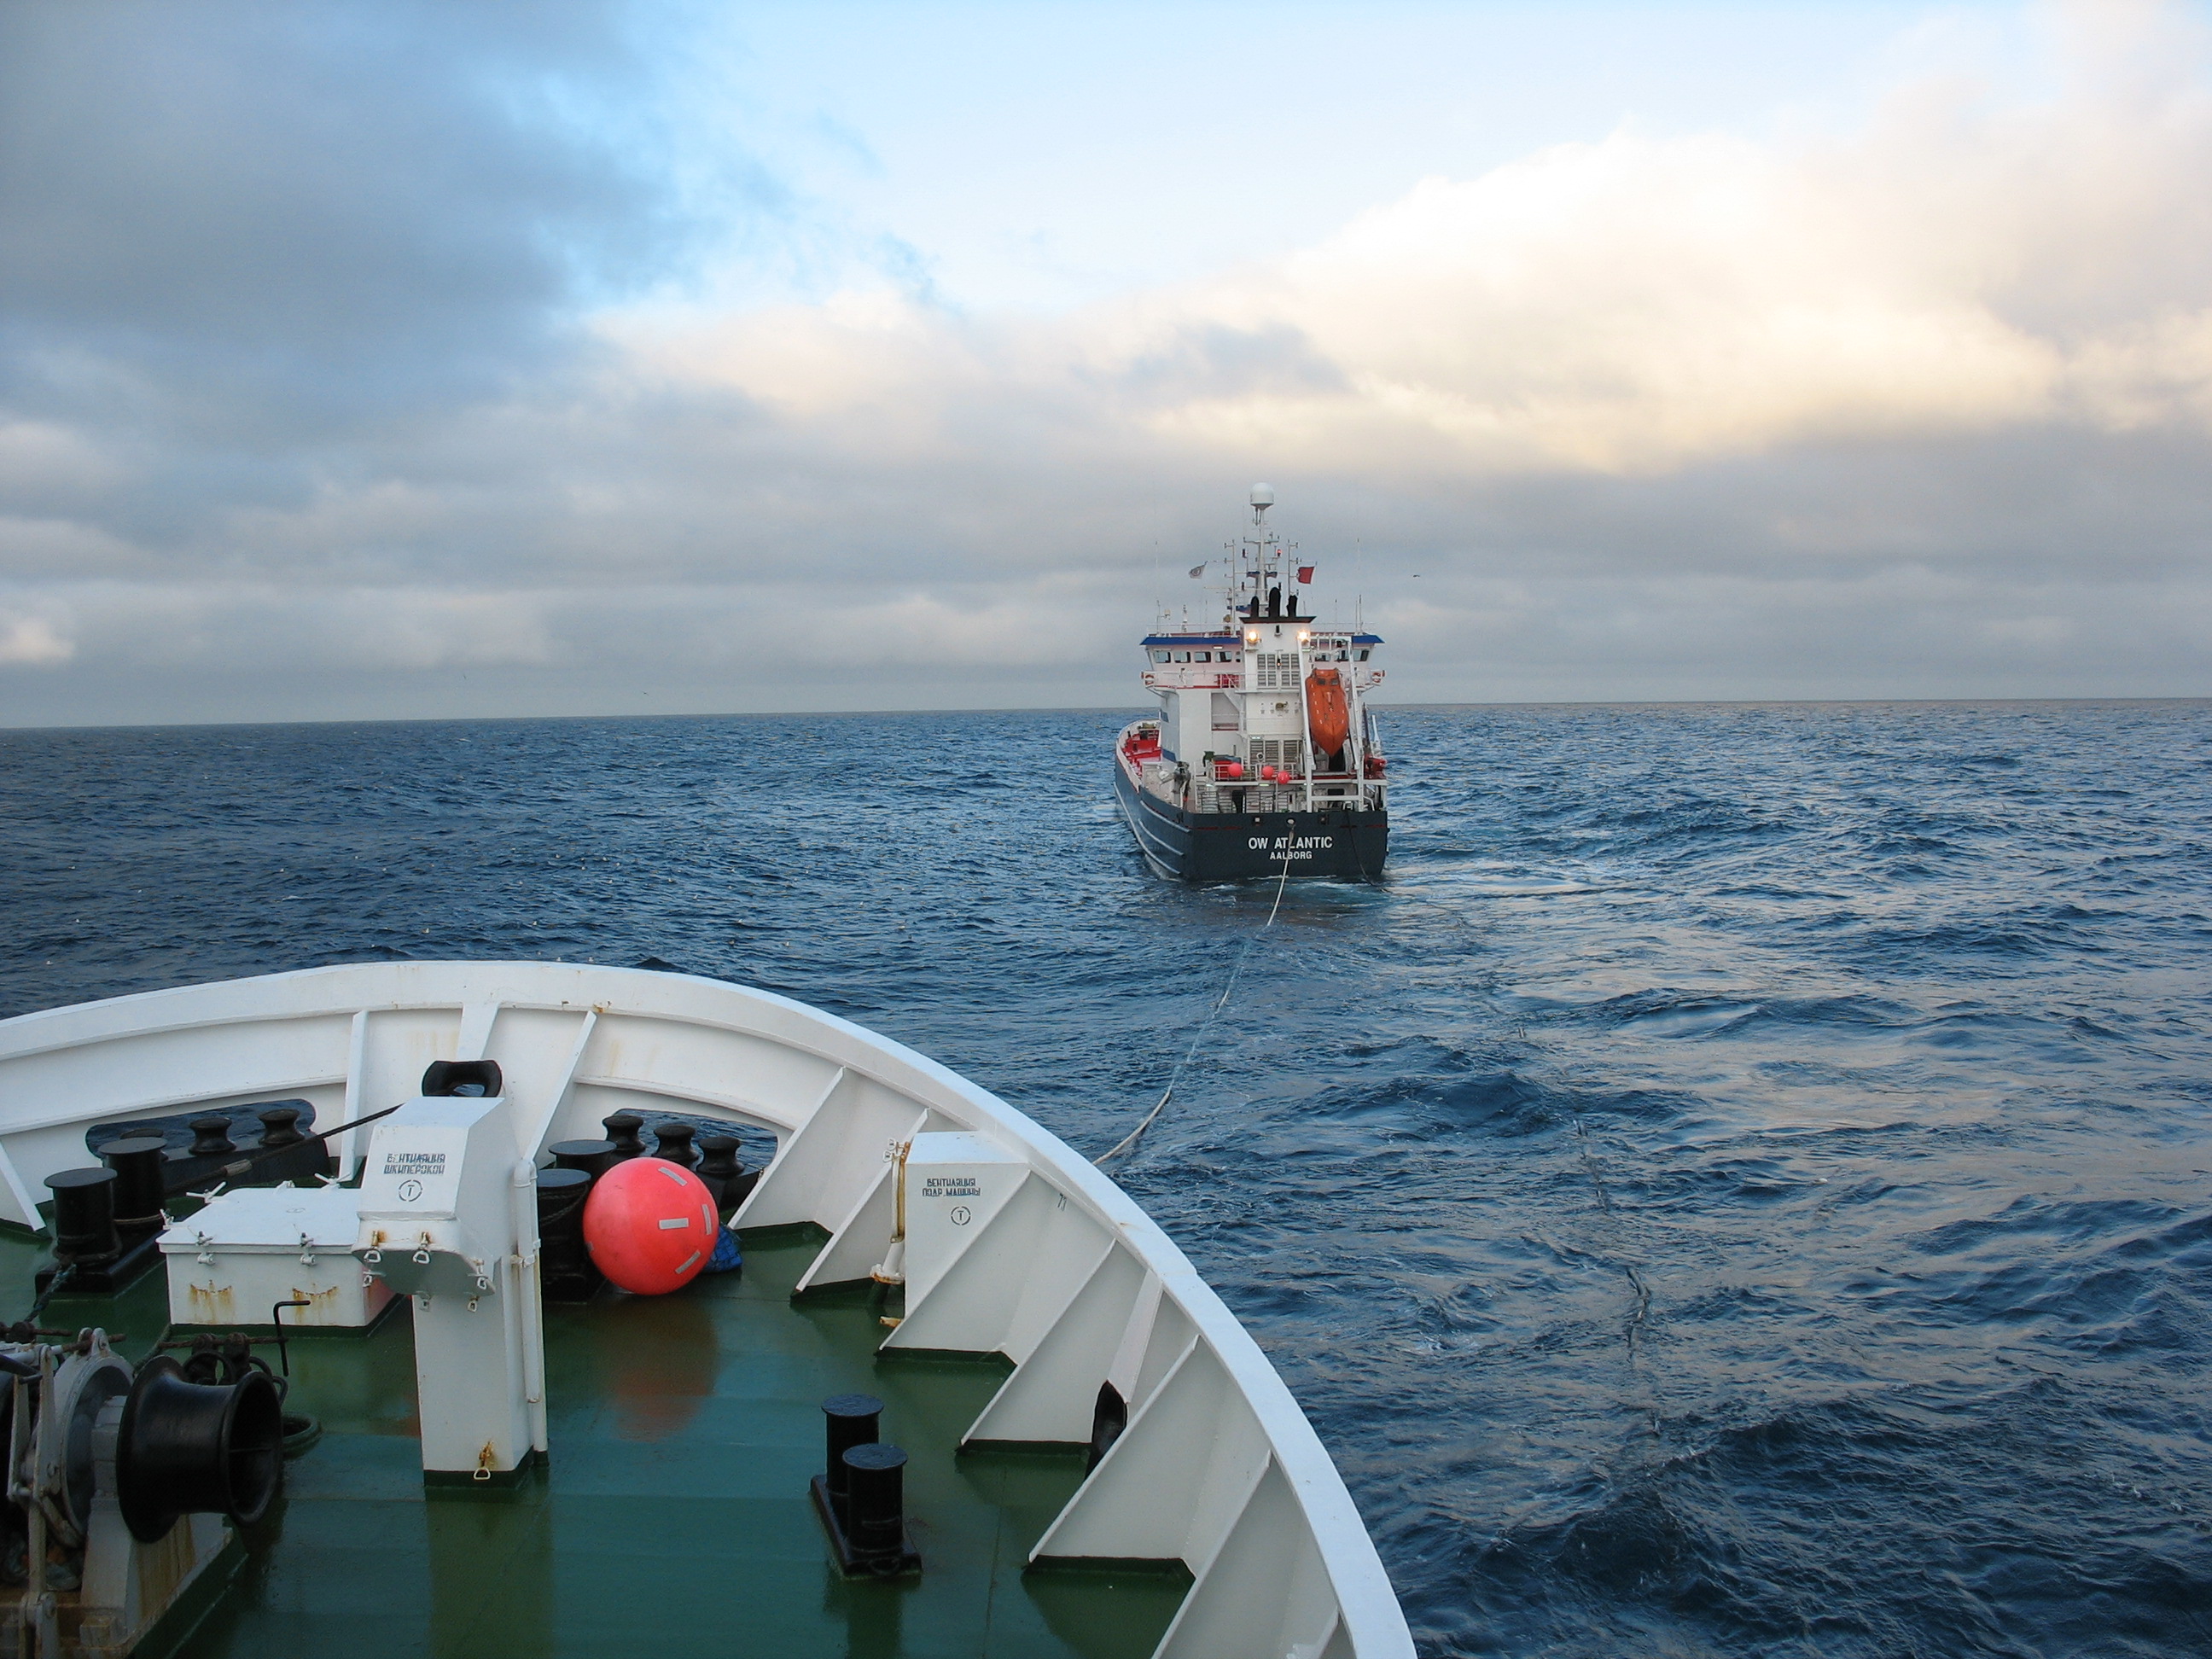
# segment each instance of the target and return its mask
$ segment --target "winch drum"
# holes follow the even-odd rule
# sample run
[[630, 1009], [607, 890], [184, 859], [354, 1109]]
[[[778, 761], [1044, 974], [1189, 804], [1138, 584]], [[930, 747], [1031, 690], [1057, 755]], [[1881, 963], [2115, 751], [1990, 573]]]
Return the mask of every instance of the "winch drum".
[[176, 1359], [160, 1354], [142, 1364], [122, 1409], [115, 1453], [118, 1500], [126, 1525], [141, 1543], [158, 1542], [185, 1514], [214, 1512], [249, 1526], [264, 1515], [281, 1483], [283, 1435], [280, 1396], [270, 1377], [256, 1370], [233, 1384], [203, 1384], [188, 1382]]

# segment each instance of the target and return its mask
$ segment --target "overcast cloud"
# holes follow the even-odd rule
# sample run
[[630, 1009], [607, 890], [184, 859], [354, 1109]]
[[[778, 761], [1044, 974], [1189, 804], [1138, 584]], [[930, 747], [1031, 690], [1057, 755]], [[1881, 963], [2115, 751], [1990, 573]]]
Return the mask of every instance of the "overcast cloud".
[[1392, 191], [1301, 246], [1056, 307], [974, 303], [936, 280], [930, 247], [799, 180], [697, 70], [706, 43], [742, 48], [742, 14], [592, 6], [28, 3], [0, 10], [0, 708], [10, 723], [665, 710], [1127, 703], [1152, 600], [1198, 601], [1182, 570], [1234, 533], [1245, 486], [1268, 478], [1333, 603], [1362, 592], [1402, 698], [2203, 695], [2212, 656], [2212, 70], [2201, 9], [2105, 6], [2035, 15], [2035, 72], [1934, 70], [1908, 51], [1847, 129], [1649, 130], [1632, 118]]

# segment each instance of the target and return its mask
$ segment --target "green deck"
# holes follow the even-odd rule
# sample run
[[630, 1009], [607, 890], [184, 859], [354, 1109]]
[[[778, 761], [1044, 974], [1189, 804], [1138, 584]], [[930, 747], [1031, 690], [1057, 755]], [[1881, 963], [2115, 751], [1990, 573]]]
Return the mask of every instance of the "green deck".
[[[423, 1490], [416, 1434], [410, 1327], [404, 1308], [368, 1337], [322, 1333], [292, 1341], [293, 1408], [320, 1418], [325, 1437], [288, 1468], [285, 1496], [249, 1537], [244, 1571], [178, 1653], [193, 1659], [430, 1655], [438, 1659], [541, 1659], [546, 1656], [992, 1656], [994, 1659], [1132, 1659], [1151, 1653], [1188, 1588], [1187, 1577], [1023, 1571], [1028, 1550], [1079, 1482], [1083, 1458], [1073, 1450], [955, 1455], [957, 1440], [999, 1385], [1002, 1364], [876, 1359], [878, 1310], [861, 1301], [792, 1303], [789, 1293], [818, 1244], [791, 1239], [749, 1242], [744, 1273], [704, 1279], [665, 1299], [605, 1295], [587, 1306], [547, 1308], [550, 1464], [508, 1493]], [[807, 1491], [823, 1458], [822, 1398], [857, 1389], [884, 1399], [884, 1435], [908, 1449], [907, 1513], [925, 1572], [900, 1583], [849, 1582], [836, 1571]], [[40, 1322], [56, 1328], [99, 1323], [127, 1334], [117, 1347], [136, 1360], [163, 1334], [167, 1292], [158, 1267], [116, 1299], [57, 1298]], [[0, 1241], [9, 1317], [27, 1309], [36, 1248], [19, 1233]]]

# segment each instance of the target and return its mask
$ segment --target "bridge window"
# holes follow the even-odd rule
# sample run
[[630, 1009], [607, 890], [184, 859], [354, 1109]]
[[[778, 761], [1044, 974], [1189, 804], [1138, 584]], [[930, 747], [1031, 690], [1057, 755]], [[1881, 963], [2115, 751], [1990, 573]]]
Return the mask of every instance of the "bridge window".
[[1363, 647], [1357, 650], [1355, 656], [1356, 660], [1364, 662], [1369, 660], [1371, 653], [1370, 648]]
[[1150, 653], [1151, 659], [1154, 663], [1165, 664], [1170, 660], [1170, 653], [1164, 648], [1154, 648]]

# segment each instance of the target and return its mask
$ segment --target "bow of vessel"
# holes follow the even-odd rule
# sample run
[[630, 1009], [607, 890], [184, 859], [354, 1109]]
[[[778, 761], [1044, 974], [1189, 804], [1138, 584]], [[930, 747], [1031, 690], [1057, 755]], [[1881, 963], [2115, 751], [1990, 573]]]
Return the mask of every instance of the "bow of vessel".
[[[0, 1266], [24, 1306], [40, 1273], [53, 1291], [37, 1319], [0, 1332], [14, 1459], [0, 1534], [0, 1653], [58, 1659], [173, 1650], [190, 1655], [776, 1653], [1224, 1659], [1408, 1659], [1411, 1639], [1374, 1548], [1327, 1452], [1265, 1356], [1174, 1244], [1111, 1180], [1014, 1108], [919, 1054], [822, 1012], [758, 990], [672, 974], [548, 963], [398, 963], [343, 966], [131, 996], [0, 1021]], [[658, 1297], [599, 1285], [573, 1237], [573, 1213], [644, 1133], [654, 1133], [669, 1192], [641, 1213], [686, 1285]], [[742, 1268], [704, 1276], [688, 1251], [719, 1229], [743, 1244]], [[283, 1476], [277, 1470], [271, 1389], [283, 1398]]]

